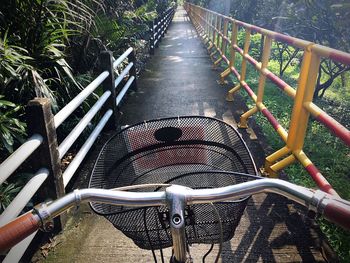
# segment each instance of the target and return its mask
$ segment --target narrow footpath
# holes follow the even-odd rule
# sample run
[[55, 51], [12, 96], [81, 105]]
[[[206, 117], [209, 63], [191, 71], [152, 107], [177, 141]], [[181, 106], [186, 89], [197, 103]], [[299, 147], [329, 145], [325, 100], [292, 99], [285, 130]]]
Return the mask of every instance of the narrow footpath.
[[[206, 50], [184, 10], [181, 6], [177, 11], [174, 19], [168, 31], [138, 80], [138, 91], [129, 95], [122, 107], [121, 121], [123, 125], [132, 124], [155, 118], [184, 115], [203, 115], [221, 119], [235, 127], [239, 114], [245, 111], [244, 104], [237, 98], [234, 103], [225, 101], [225, 95], [230, 86], [222, 86], [218, 84], [218, 72], [212, 69], [212, 64]], [[305, 211], [301, 207], [286, 199], [272, 194], [268, 195], [262, 194], [251, 199], [232, 240], [224, 243], [220, 262], [324, 262], [325, 258], [321, 248], [324, 242], [319, 237], [319, 230], [304, 217]], [[154, 262], [151, 251], [139, 249], [134, 243], [117, 230], [105, 218], [95, 215], [86, 204], [78, 211], [71, 211], [72, 217], [63, 233], [54, 238], [52, 242], [37, 253], [33, 260], [35, 262], [143, 262]], [[249, 130], [240, 130], [249, 147], [252, 152], [258, 167], [263, 164], [264, 154], [259, 130], [253, 122]], [[203, 256], [209, 249], [209, 245], [195, 245], [190, 248], [194, 262], [201, 262]], [[95, 157], [90, 157], [86, 166], [82, 170], [83, 188]], [[205, 261], [213, 263], [218, 249], [217, 244]], [[166, 263], [171, 253], [170, 249], [165, 249]], [[158, 252], [158, 262], [161, 262]], [[45, 254], [45, 259], [41, 254]]]

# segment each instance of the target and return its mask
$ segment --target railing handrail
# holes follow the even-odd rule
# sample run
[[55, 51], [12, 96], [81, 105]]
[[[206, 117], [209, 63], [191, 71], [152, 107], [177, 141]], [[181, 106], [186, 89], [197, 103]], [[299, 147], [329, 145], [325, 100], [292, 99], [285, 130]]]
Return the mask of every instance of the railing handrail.
[[117, 59], [113, 62], [113, 68], [115, 69], [129, 56], [132, 51], [133, 53], [133, 48], [131, 47], [129, 48]]
[[[111, 74], [128, 58], [128, 64], [110, 86], [83, 117], [57, 148], [52, 150], [57, 152], [57, 161], [60, 161], [91, 121], [106, 103], [106, 102], [116, 90], [118, 88], [119, 94], [113, 98], [114, 105], [118, 105], [129, 89], [132, 85], [136, 88], [136, 74], [134, 49], [131, 47], [115, 60], [110, 56], [110, 60], [113, 62], [109, 71], [103, 69], [101, 74], [88, 85], [74, 98], [54, 116], [52, 116], [52, 120], [45, 120], [53, 123], [53, 127], [55, 130], [85, 101], [100, 85], [104, 83]], [[50, 175], [49, 167], [43, 167], [31, 178], [11, 203], [0, 216], [0, 226], [12, 220], [19, 215], [25, 206], [47, 179]], [[34, 153], [47, 139], [40, 134], [34, 134], [4, 161], [0, 165], [0, 184], [6, 181], [13, 172], [22, 165], [24, 161]], [[113, 109], [106, 109], [102, 117], [90, 135], [66, 169], [62, 176], [62, 187], [65, 188], [91, 148], [99, 135], [110, 119], [113, 113]], [[13, 248], [3, 262], [19, 260], [35, 235], [32, 235]], [[111, 56], [110, 52], [106, 55]], [[127, 73], [129, 76], [126, 80]]]
[[14, 152], [6, 159], [0, 164], [0, 185], [7, 180], [7, 179], [25, 160], [40, 146], [43, 141], [43, 140], [42, 136], [38, 134], [35, 134], [32, 136], [25, 142]]
[[150, 44], [150, 54], [153, 55], [154, 53], [155, 48], [158, 47], [159, 43], [166, 32], [172, 20], [175, 13], [175, 7], [171, 7], [157, 17], [152, 21], [151, 20], [150, 31], [150, 41], [149, 46]]
[[56, 114], [54, 118], [55, 126], [57, 128], [81, 105], [89, 95], [91, 95], [99, 86], [109, 75], [108, 71], [104, 71], [94, 80], [85, 88], [73, 99], [64, 107]]
[[[190, 3], [185, 3], [185, 8], [195, 26], [204, 40], [209, 44], [208, 51], [214, 51], [210, 54], [213, 59], [216, 53], [219, 57], [214, 63], [215, 67], [223, 60], [227, 65], [227, 69], [220, 74], [222, 83], [226, 77], [233, 73], [237, 77], [239, 84], [230, 90], [227, 97], [228, 101], [233, 101], [233, 94], [242, 88], [246, 91], [255, 103], [255, 107], [242, 115], [239, 126], [246, 129], [248, 118], [259, 111], [265, 116], [285, 143], [286, 146], [266, 158], [265, 171], [275, 177], [277, 172], [297, 160], [302, 164], [320, 188], [328, 193], [337, 194], [331, 186], [303, 151], [304, 142], [307, 130], [308, 119], [310, 114], [321, 123], [337, 137], [343, 141], [345, 145], [350, 146], [350, 131], [318, 107], [312, 102], [319, 66], [322, 58], [328, 58], [336, 62], [350, 65], [350, 54], [301, 39], [289, 36], [246, 23]], [[303, 51], [303, 62], [300, 73], [298, 88], [294, 89], [280, 78], [270, 71], [267, 67], [270, 57], [271, 49], [273, 40], [287, 44]], [[295, 101], [288, 131], [284, 129], [263, 103], [263, 97], [266, 78], [270, 79], [274, 84]], [[259, 62], [249, 55], [250, 36], [252, 31], [259, 33], [265, 37], [261, 61]], [[247, 60], [260, 74], [258, 89], [258, 95], [253, 91], [245, 80], [247, 67]], [[243, 50], [237, 44], [239, 26], [245, 30], [245, 38]], [[240, 74], [234, 65], [236, 51], [242, 58]], [[230, 58], [226, 57], [227, 46], [230, 48]], [[231, 23], [231, 41], [229, 37], [229, 23]]]
[[63, 157], [74, 143], [93, 118], [102, 107], [108, 98], [111, 94], [111, 92], [109, 91], [104, 92], [104, 93], [84, 116], [79, 122], [72, 130], [69, 134], [62, 142], [58, 148], [59, 156], [62, 160]]
[[96, 141], [97, 137], [101, 132], [103, 128], [106, 124], [112, 114], [112, 110], [108, 110], [103, 116], [98, 124], [80, 149], [75, 157], [67, 168], [63, 174], [63, 179], [64, 187], [66, 187], [72, 177], [82, 162], [88, 152], [91, 148], [94, 142]]

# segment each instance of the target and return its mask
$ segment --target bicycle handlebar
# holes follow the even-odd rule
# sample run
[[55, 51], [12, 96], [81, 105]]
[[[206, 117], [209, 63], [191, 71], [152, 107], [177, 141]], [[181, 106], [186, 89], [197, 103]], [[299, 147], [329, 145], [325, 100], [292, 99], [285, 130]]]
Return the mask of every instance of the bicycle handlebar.
[[76, 190], [55, 201], [37, 206], [33, 211], [22, 216], [0, 228], [0, 252], [5, 251], [27, 236], [34, 232], [40, 227], [45, 227], [45, 224], [74, 205], [78, 205], [82, 202], [91, 202], [104, 203], [114, 205], [146, 207], [149, 206], [159, 206], [166, 205], [171, 197], [169, 192], [180, 191], [185, 194], [185, 200], [186, 204], [210, 203], [212, 202], [225, 201], [248, 196], [259, 193], [266, 192], [276, 193], [282, 195], [299, 203], [320, 214], [324, 214], [326, 219], [341, 226], [346, 229], [350, 230], [350, 202], [333, 196], [319, 190], [315, 191], [278, 179], [260, 179], [230, 186], [211, 189], [192, 189], [181, 186], [169, 186], [165, 191], [155, 192], [128, 192], [115, 190], [89, 189]]
[[12, 247], [31, 234], [38, 230], [41, 224], [40, 217], [37, 215], [29, 212], [17, 218], [11, 222], [4, 226], [0, 228], [0, 252], [4, 252], [8, 250]]
[[350, 230], [350, 206], [343, 203], [344, 202], [332, 200], [325, 206], [323, 214], [325, 218], [329, 221], [334, 223], [340, 226], [345, 229]]

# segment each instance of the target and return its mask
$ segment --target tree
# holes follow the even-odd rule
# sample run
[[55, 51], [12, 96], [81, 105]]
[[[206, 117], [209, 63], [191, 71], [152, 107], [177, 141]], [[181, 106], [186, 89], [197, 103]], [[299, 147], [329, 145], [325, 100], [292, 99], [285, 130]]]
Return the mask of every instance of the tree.
[[[350, 66], [348, 66], [338, 63], [336, 63], [328, 59], [324, 59], [321, 64], [319, 70], [316, 87], [315, 89], [314, 98], [322, 98], [324, 95], [326, 91], [332, 84], [335, 79], [343, 74], [348, 71], [350, 71]], [[322, 78], [323, 74], [326, 74], [326, 80], [322, 82]]]
[[[327, 0], [325, 1], [308, 1], [305, 6], [301, 5], [303, 1], [299, 2], [295, 9], [301, 12], [294, 12], [293, 20], [299, 26], [291, 31], [297, 36], [310, 41], [323, 45], [349, 52], [350, 51], [349, 34], [350, 36], [349, 24], [350, 4], [341, 3], [335, 6], [333, 5], [333, 1]], [[331, 87], [335, 79], [342, 74], [350, 70], [350, 67], [327, 59], [322, 59], [319, 71], [314, 97], [323, 97], [327, 89]]]
[[289, 66], [297, 61], [299, 63], [301, 59], [300, 49], [296, 48], [293, 47], [287, 44], [279, 42], [276, 42], [276, 47], [272, 52], [272, 57], [278, 61], [279, 65], [279, 76], [282, 77]]
[[[350, 51], [350, 43], [349, 39], [350, 33], [350, 4], [343, 1], [337, 4], [333, 4], [334, 1], [328, 0], [319, 1], [307, 0], [282, 1], [270, 0], [254, 1], [256, 0], [250, 0], [246, 1], [233, 1], [231, 13], [233, 17], [246, 22], [275, 31], [295, 37], [311, 41], [312, 42], [348, 52]], [[323, 59], [321, 64], [315, 93], [315, 97], [322, 97], [327, 89], [332, 86], [333, 81], [339, 76], [350, 70], [349, 67]], [[273, 50], [280, 65], [280, 75], [281, 77], [291, 62], [298, 58], [298, 50], [281, 43], [277, 43], [277, 49]]]

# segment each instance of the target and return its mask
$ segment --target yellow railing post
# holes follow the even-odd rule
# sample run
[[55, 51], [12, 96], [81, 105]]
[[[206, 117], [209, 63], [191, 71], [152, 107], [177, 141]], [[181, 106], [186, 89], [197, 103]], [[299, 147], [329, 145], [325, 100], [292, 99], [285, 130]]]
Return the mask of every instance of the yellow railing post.
[[288, 147], [293, 151], [301, 150], [303, 147], [304, 141], [306, 134], [307, 126], [310, 113], [304, 107], [304, 102], [311, 102], [312, 100], [317, 78], [319, 66], [320, 66], [320, 58], [315, 54], [311, 50], [311, 45], [305, 50], [297, 89], [289, 128], [289, 133], [287, 143]]
[[235, 51], [234, 46], [237, 45], [238, 30], [238, 26], [233, 20], [232, 22], [232, 31], [231, 38], [230, 55], [230, 61], [229, 68], [234, 67], [235, 59]]
[[210, 18], [210, 14], [207, 10], [206, 12], [206, 18], [207, 30], [206, 30], [208, 37], [209, 42], [210, 40], [210, 20], [211, 22]]
[[[240, 81], [240, 86], [245, 82], [247, 66], [247, 62], [245, 58], [245, 55], [248, 54], [249, 50], [250, 43], [251, 31], [250, 29], [246, 29], [245, 32], [245, 39], [243, 51], [243, 54], [241, 66], [241, 73], [239, 81]], [[237, 126], [241, 128], [239, 124]]]
[[212, 27], [213, 25], [212, 30], [212, 39], [213, 47], [215, 42], [216, 36], [216, 32], [215, 30], [217, 22], [217, 16], [214, 14], [212, 14], [212, 19], [213, 17], [212, 23]]
[[213, 60], [213, 56], [216, 54], [217, 50], [217, 46], [216, 42], [218, 41], [219, 37], [219, 35], [216, 30], [218, 30], [219, 20], [219, 16], [216, 14], [214, 14], [215, 19], [214, 20], [213, 37], [213, 47], [215, 47], [214, 51], [210, 54], [211, 59]]
[[[287, 140], [287, 146], [288, 152], [275, 155], [275, 158], [271, 158], [272, 155], [266, 158], [265, 169], [272, 176], [276, 175], [278, 171], [284, 168], [297, 159], [295, 158], [301, 159], [301, 154], [306, 134], [309, 116], [310, 114], [308, 110], [304, 106], [304, 104], [312, 101], [314, 91], [317, 79], [318, 71], [320, 64], [320, 59], [311, 49], [311, 45], [305, 48], [296, 94], [294, 102]], [[301, 162], [304, 166], [312, 164], [308, 159], [306, 160], [307, 157], [302, 157], [303, 161]], [[278, 160], [290, 152], [293, 154], [291, 155], [276, 163], [274, 163]]]
[[198, 18], [199, 20], [200, 28], [202, 35], [205, 35], [205, 19], [203, 19], [205, 14], [204, 10], [200, 9], [199, 10], [199, 14]]
[[[220, 40], [221, 36], [219, 32], [221, 32], [221, 23], [222, 19], [221, 16], [217, 15], [216, 16], [216, 30], [217, 30], [216, 34], [216, 38], [215, 45], [216, 49], [210, 55], [211, 58], [214, 59], [214, 55], [217, 53], [220, 45]], [[217, 65], [220, 61], [221, 60], [221, 56], [219, 59], [219, 62], [215, 61], [214, 60], [213, 68], [215, 69]]]
[[[227, 38], [228, 34], [228, 19], [224, 18], [223, 34], [225, 38]], [[226, 56], [227, 43], [226, 39], [225, 40], [223, 37], [222, 42], [221, 50], [224, 56]]]
[[205, 25], [206, 27], [205, 22], [205, 18], [203, 21], [203, 17], [204, 18], [206, 13], [205, 10], [201, 9], [200, 12], [200, 18], [199, 18], [201, 22], [201, 27], [204, 32], [205, 32]]
[[209, 22], [208, 26], [209, 32], [209, 38], [212, 43], [213, 33], [212, 29], [213, 21], [213, 15], [210, 11], [209, 13], [209, 19], [208, 23]]
[[209, 13], [206, 11], [204, 11], [205, 14], [204, 19], [205, 17], [204, 24], [204, 32], [206, 36], [207, 40], [208, 41], [204, 44], [206, 44], [210, 41], [209, 30]]
[[247, 128], [247, 119], [257, 112], [260, 110], [257, 106], [257, 105], [262, 104], [266, 79], [266, 71], [268, 64], [270, 56], [271, 50], [272, 40], [270, 37], [266, 37], [264, 43], [263, 52], [262, 56], [261, 67], [259, 71], [260, 76], [259, 77], [258, 92], [257, 97], [256, 106], [242, 115], [240, 119], [239, 126], [241, 128]]
[[209, 16], [209, 38], [210, 42], [211, 42], [209, 47], [208, 48], [209, 53], [210, 51], [214, 46], [215, 32], [215, 31], [213, 27], [213, 26], [215, 23], [215, 18], [213, 13], [210, 13]]
[[243, 51], [243, 55], [242, 59], [241, 68], [240, 83], [245, 82], [247, 66], [247, 62], [245, 56], [246, 55], [248, 54], [249, 50], [250, 43], [251, 31], [250, 29], [245, 29], [245, 39]]
[[265, 37], [263, 52], [261, 64], [260, 76], [259, 80], [258, 89], [257, 99], [257, 103], [259, 103], [263, 102], [264, 91], [266, 79], [266, 69], [267, 69], [271, 51], [272, 40], [269, 36]]
[[[231, 21], [232, 23], [231, 41], [230, 50], [230, 58], [229, 67], [223, 72], [222, 72], [220, 76], [221, 78], [220, 82], [223, 83], [224, 83], [224, 79], [231, 73], [231, 68], [233, 68], [235, 63], [235, 55], [236, 55], [234, 46], [237, 45], [238, 25], [234, 22], [236, 21]], [[238, 84], [230, 90], [228, 92], [226, 98], [227, 101], [233, 101], [233, 94], [240, 88], [240, 84]]]
[[[218, 32], [222, 32], [221, 31], [222, 22], [222, 18], [221, 16], [217, 16], [217, 28], [216, 28]], [[216, 46], [217, 48], [219, 47], [221, 35], [218, 33], [217, 34]]]
[[225, 56], [226, 44], [227, 46], [226, 40], [223, 38], [226, 37], [227, 37], [228, 26], [228, 22], [226, 18], [224, 18], [220, 17], [219, 31], [220, 29], [221, 31], [222, 23], [222, 19], [223, 21], [223, 31], [222, 33], [224, 37], [221, 36], [221, 46], [220, 43], [220, 38], [218, 38], [217, 44], [217, 48], [221, 47], [220, 48], [220, 51], [221, 53], [219, 58], [214, 62], [214, 66], [212, 67], [216, 68], [223, 59], [223, 56]]

